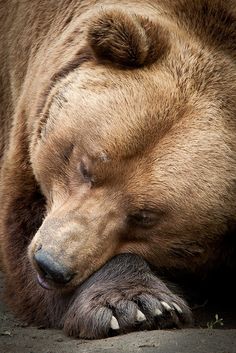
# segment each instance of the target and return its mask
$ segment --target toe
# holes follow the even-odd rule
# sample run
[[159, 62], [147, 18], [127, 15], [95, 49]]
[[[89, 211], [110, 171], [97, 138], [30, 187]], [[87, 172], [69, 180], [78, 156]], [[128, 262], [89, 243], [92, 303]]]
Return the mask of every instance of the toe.
[[161, 316], [163, 313], [163, 308], [159, 300], [153, 296], [149, 294], [141, 294], [135, 298], [135, 302], [136, 301], [143, 312], [147, 317], [150, 320], [155, 317], [157, 316]]
[[126, 300], [121, 300], [114, 303], [111, 307], [111, 308], [115, 317], [117, 318], [121, 332], [126, 332], [131, 330], [131, 328], [135, 326], [138, 320], [138, 319], [142, 320], [142, 316], [141, 313], [138, 313], [138, 308], [136, 304], [134, 302]]
[[91, 308], [84, 313], [82, 310], [79, 315], [75, 315], [78, 313], [71, 313], [67, 318], [64, 324], [64, 330], [67, 335], [76, 337], [92, 339], [93, 338], [102, 338], [107, 337], [112, 330], [118, 330], [118, 323], [112, 312], [109, 308], [100, 306], [101, 307]]

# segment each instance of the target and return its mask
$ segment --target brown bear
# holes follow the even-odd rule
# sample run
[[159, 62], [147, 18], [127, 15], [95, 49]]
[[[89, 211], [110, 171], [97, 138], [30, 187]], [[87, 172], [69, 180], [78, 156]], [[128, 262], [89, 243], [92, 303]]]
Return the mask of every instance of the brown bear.
[[192, 316], [188, 305], [172, 286], [159, 277], [163, 273], [186, 273], [202, 277], [216, 269], [235, 267], [236, 182], [236, 1], [206, 0], [122, 0], [111, 2], [107, 0], [61, 1], [34, 0], [16, 1], [7, 0], [0, 3], [0, 92], [1, 96], [0, 153], [0, 198], [1, 202], [0, 231], [2, 267], [5, 274], [5, 299], [17, 316], [29, 323], [64, 329], [67, 334], [79, 337], [98, 338], [139, 329], [178, 327], [191, 323]]

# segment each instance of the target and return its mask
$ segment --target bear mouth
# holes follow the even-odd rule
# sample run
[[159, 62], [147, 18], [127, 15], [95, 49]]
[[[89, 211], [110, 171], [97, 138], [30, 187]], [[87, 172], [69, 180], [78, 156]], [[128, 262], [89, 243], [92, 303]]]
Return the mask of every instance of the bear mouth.
[[51, 281], [41, 274], [37, 273], [37, 281], [40, 286], [44, 289], [48, 290], [52, 290], [61, 289], [65, 287], [63, 284], [57, 283]]
[[39, 285], [43, 288], [47, 290], [52, 290], [53, 288], [53, 287], [42, 275], [38, 274], [37, 275], [37, 280]]

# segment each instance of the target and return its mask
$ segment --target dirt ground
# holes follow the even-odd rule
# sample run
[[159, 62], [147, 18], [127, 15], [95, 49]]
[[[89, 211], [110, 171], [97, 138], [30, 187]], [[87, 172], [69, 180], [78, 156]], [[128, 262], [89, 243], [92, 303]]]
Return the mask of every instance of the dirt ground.
[[[11, 315], [2, 302], [0, 302], [0, 353], [101, 353], [129, 353], [133, 352], [146, 353], [236, 353], [236, 320], [235, 309], [226, 311], [222, 310], [217, 312], [219, 319], [224, 319], [218, 323], [215, 322], [216, 309], [206, 307], [195, 309], [196, 323], [196, 328], [191, 329], [158, 331], [141, 332], [124, 335], [106, 339], [93, 341], [74, 339], [66, 337], [61, 331], [40, 329], [33, 327], [28, 327], [17, 320]], [[0, 291], [2, 291], [2, 279], [0, 275]], [[219, 323], [223, 321], [223, 326]]]

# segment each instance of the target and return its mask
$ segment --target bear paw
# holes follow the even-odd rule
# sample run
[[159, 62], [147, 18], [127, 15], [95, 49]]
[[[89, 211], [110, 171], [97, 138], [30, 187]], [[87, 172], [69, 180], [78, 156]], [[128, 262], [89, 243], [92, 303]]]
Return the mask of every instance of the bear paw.
[[66, 314], [64, 324], [64, 330], [68, 335], [83, 338], [102, 338], [138, 330], [157, 329], [179, 327], [190, 325], [192, 321], [191, 311], [183, 299], [171, 292], [167, 287], [164, 282], [155, 276], [145, 261], [137, 256], [132, 254], [123, 254], [115, 257], [111, 260], [97, 272], [90, 277], [76, 292], [73, 301]]

